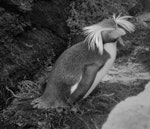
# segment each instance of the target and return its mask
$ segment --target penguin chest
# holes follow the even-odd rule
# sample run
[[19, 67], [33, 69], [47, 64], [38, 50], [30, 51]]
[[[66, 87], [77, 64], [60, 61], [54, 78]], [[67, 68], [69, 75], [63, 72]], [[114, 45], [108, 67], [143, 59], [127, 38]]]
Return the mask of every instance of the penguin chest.
[[109, 70], [113, 65], [115, 61], [117, 52], [117, 50], [116, 45], [117, 47], [116, 43], [108, 43], [104, 45], [104, 49], [109, 53], [110, 57], [106, 62], [102, 68], [98, 71], [94, 81], [91, 87], [83, 98], [86, 98], [96, 87], [100, 82], [105, 75], [106, 75]]
[[102, 68], [103, 69], [100, 69], [98, 73], [97, 74], [97, 76], [100, 78], [98, 79], [102, 78], [98, 76], [99, 74], [103, 74], [100, 76], [105, 76], [106, 74], [113, 65], [115, 61], [117, 53], [117, 49], [116, 45], [117, 47], [116, 43], [108, 43], [104, 45], [104, 49], [109, 53], [110, 57], [106, 62]]

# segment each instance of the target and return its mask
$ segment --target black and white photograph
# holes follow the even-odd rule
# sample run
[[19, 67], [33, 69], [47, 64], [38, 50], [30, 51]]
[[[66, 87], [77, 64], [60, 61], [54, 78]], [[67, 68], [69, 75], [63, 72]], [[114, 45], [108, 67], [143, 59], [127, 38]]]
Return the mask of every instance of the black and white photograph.
[[0, 0], [0, 129], [150, 129], [150, 0]]

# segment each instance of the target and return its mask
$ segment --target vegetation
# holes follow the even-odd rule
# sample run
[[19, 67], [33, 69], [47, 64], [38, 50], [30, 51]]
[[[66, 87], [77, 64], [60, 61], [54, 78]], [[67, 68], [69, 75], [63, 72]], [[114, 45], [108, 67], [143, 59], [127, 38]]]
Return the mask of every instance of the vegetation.
[[[109, 113], [114, 106], [122, 100], [124, 100], [126, 97], [135, 95], [144, 89], [144, 84], [145, 86], [146, 81], [142, 81], [144, 82], [141, 82], [137, 85], [135, 84], [128, 86], [122, 84], [114, 83], [111, 84], [107, 83], [101, 83], [101, 87], [97, 88], [87, 99], [81, 102], [71, 109], [62, 109], [50, 110], [52, 109], [46, 110], [40, 110], [24, 111], [16, 109], [14, 104], [10, 107], [4, 110], [2, 114], [1, 115], [2, 121], [6, 121], [5, 122], [4, 126], [10, 126], [12, 125], [17, 128], [38, 129], [77, 129], [75, 128], [84, 129], [95, 129], [100, 128], [105, 121]], [[34, 89], [34, 93], [31, 94], [37, 95], [38, 91]], [[26, 90], [26, 94], [27, 92], [28, 91], [28, 96], [31, 91]]]
[[[67, 46], [66, 38], [63, 38], [60, 34], [55, 32], [52, 28], [53, 24], [51, 23], [60, 23], [57, 16], [59, 12], [49, 10], [49, 5], [53, 6], [53, 8], [57, 8], [57, 4], [55, 3], [44, 2], [38, 1], [33, 4], [32, 0], [19, 1], [13, 0], [1, 0], [0, 3], [0, 43], [0, 71], [1, 69], [0, 76], [0, 109], [3, 109], [10, 102], [6, 103], [7, 99], [11, 97], [10, 92], [5, 88], [7, 87], [14, 91], [17, 91], [17, 86], [16, 88], [17, 83], [23, 80], [34, 80], [36, 74], [42, 69], [49, 65], [51, 65], [54, 61]], [[65, 23], [65, 19], [61, 18], [62, 23], [61, 27], [57, 26], [57, 31], [67, 35], [67, 24]], [[40, 19], [36, 12], [41, 16], [43, 13], [48, 15], [42, 15], [42, 19]], [[56, 16], [50, 19], [48, 16], [51, 16], [51, 14], [56, 15]], [[44, 10], [40, 9], [44, 7]], [[43, 24], [46, 25], [48, 26], [43, 26]]]
[[113, 13], [117, 14], [121, 13], [124, 14], [128, 14], [128, 10], [132, 8], [137, 2], [137, 0], [129, 0], [125, 1], [121, 0], [84, 0], [80, 1], [73, 1], [70, 5], [70, 14], [68, 18], [67, 23], [69, 27], [71, 32], [70, 35], [73, 42], [72, 44], [78, 42], [75, 39], [75, 42], [73, 37], [78, 36], [82, 34], [82, 28], [88, 25], [90, 25], [98, 22], [105, 18], [111, 17]]

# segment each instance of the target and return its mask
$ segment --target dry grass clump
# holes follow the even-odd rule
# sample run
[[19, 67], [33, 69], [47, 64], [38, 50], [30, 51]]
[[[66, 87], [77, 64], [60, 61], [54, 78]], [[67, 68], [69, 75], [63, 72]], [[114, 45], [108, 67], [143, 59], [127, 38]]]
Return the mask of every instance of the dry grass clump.
[[[134, 95], [138, 94], [139, 92], [143, 90], [146, 82], [144, 81], [142, 82], [140, 81], [138, 86], [137, 83], [130, 86], [114, 83], [101, 83], [100, 85], [87, 99], [80, 102], [76, 105], [73, 107], [69, 109], [62, 109], [36, 110], [38, 109], [25, 111], [21, 110], [18, 110], [15, 105], [12, 105], [6, 109], [1, 113], [1, 119], [2, 123], [8, 125], [12, 125], [20, 129], [24, 128], [29, 129], [82, 129], [95, 129], [100, 128], [105, 121], [109, 113], [116, 104], [128, 97]], [[39, 88], [35, 88], [34, 82], [34, 89], [32, 93], [34, 95], [32, 96], [37, 95], [38, 89]], [[19, 94], [20, 95], [25, 93], [22, 93], [23, 89]], [[29, 90], [32, 91], [31, 88], [28, 87]], [[26, 89], [23, 90], [26, 91], [26, 95], [27, 93]], [[31, 81], [30, 84], [32, 84]], [[31, 92], [28, 93], [31, 94]], [[16, 100], [18, 99], [17, 97]]]

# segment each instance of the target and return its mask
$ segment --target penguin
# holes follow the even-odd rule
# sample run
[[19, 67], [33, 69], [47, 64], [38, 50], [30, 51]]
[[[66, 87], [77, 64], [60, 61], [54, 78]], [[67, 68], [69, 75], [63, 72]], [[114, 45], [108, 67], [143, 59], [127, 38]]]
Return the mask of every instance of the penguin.
[[76, 103], [90, 95], [90, 94], [96, 87], [107, 73], [112, 66], [115, 61], [117, 53], [117, 42], [123, 43], [122, 36], [126, 35], [126, 31], [131, 33], [135, 31], [135, 26], [128, 20], [132, 16], [124, 16], [118, 15], [117, 17], [114, 13], [113, 17], [104, 20], [96, 24], [84, 27], [83, 32], [85, 36], [84, 40], [72, 46], [63, 52], [56, 61], [52, 68], [51, 73], [50, 73], [46, 83], [46, 87], [42, 95], [39, 97], [29, 101], [30, 104], [33, 108], [44, 109], [62, 107], [66, 107]]

